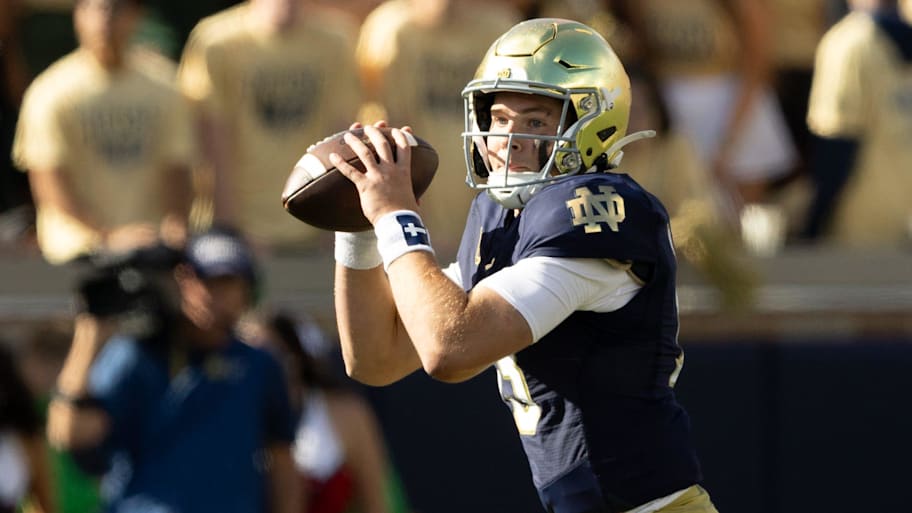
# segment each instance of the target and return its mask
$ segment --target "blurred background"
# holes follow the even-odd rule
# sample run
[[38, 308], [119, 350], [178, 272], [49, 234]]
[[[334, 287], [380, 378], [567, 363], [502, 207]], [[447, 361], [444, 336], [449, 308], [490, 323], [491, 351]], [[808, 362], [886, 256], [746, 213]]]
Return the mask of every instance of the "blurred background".
[[[303, 225], [284, 212], [279, 201], [286, 176], [308, 145], [357, 121], [409, 125], [441, 153], [440, 169], [421, 206], [442, 265], [453, 261], [472, 192], [464, 184], [462, 90], [492, 40], [522, 18], [549, 16], [578, 19], [598, 30], [611, 42], [630, 74], [634, 98], [629, 132], [653, 128], [659, 136], [626, 148], [621, 168], [662, 199], [670, 211], [679, 263], [680, 339], [687, 357], [677, 394], [691, 415], [709, 492], [721, 512], [906, 511], [912, 426], [905, 372], [912, 366], [912, 130], [912, 2], [823, 0], [334, 0], [157, 0], [0, 0], [0, 338], [20, 371], [39, 413], [44, 409], [72, 337], [74, 290], [84, 268], [79, 254], [135, 248], [153, 234], [177, 241], [216, 222], [234, 225], [255, 243], [264, 278], [258, 306], [292, 313], [307, 349], [342, 377], [332, 301], [332, 235]], [[500, 401], [492, 369], [468, 382], [449, 386], [416, 374], [388, 388], [357, 387], [379, 420], [397, 483], [397, 510], [417, 512], [541, 512], [508, 410]], [[104, 100], [78, 110], [66, 88], [97, 87], [98, 72], [76, 66], [73, 55], [115, 55], [120, 67], [145, 73], [173, 95], [143, 93], [133, 86], [102, 91]], [[60, 512], [91, 512], [99, 509], [97, 484], [63, 455], [50, 450], [46, 484]], [[100, 4], [103, 20], [74, 26], [74, 11], [82, 4]], [[33, 499], [0, 496], [0, 512], [37, 507]], [[136, 22], [117, 29], [122, 3], [138, 7]], [[81, 150], [96, 144], [108, 161], [87, 158]], [[11, 479], [0, 464], [0, 482]], [[15, 390], [4, 381], [3, 398]]]

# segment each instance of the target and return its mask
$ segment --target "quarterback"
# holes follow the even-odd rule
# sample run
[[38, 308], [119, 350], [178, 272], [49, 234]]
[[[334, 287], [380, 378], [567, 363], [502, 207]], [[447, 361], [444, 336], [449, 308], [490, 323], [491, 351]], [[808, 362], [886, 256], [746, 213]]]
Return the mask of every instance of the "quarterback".
[[473, 200], [455, 264], [440, 270], [410, 184], [410, 152], [403, 129], [393, 131], [396, 149], [373, 127], [364, 128], [379, 157], [354, 136], [345, 137], [367, 167], [363, 174], [337, 157], [332, 162], [357, 186], [363, 211], [374, 231], [336, 234], [335, 300], [340, 338], [348, 374], [373, 386], [391, 383], [419, 369], [444, 382], [465, 381], [493, 364], [497, 368], [501, 397], [511, 409], [544, 510], [555, 513], [674, 512], [716, 512], [707, 492], [701, 487], [701, 470], [691, 441], [688, 415], [676, 401], [673, 388], [684, 360], [677, 342], [676, 267], [665, 207], [627, 175], [610, 172], [622, 158], [621, 146], [651, 133], [626, 134], [630, 104], [630, 82], [620, 61], [605, 40], [589, 27], [566, 19], [535, 19], [519, 23], [494, 42], [463, 93], [466, 115], [463, 137], [469, 186], [483, 191]]

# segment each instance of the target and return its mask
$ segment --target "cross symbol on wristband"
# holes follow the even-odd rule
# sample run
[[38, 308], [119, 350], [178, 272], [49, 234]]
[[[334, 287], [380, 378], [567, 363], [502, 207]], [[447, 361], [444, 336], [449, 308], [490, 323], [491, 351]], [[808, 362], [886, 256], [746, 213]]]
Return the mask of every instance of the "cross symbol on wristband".
[[416, 215], [412, 214], [404, 214], [396, 217], [396, 220], [400, 225], [405, 242], [408, 246], [419, 245], [429, 245], [429, 235], [427, 230]]
[[427, 230], [419, 225], [417, 226], [411, 222], [403, 226], [403, 231], [412, 237], [417, 237], [419, 233], [422, 234], [427, 234]]

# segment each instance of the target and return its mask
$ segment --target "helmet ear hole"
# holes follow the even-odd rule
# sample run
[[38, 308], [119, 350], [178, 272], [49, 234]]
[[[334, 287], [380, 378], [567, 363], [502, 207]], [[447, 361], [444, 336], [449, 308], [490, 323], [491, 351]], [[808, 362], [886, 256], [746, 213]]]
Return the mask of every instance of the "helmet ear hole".
[[478, 130], [482, 131], [486, 131], [490, 130], [491, 124], [491, 117], [490, 110], [494, 102], [494, 94], [473, 93], [473, 113]]

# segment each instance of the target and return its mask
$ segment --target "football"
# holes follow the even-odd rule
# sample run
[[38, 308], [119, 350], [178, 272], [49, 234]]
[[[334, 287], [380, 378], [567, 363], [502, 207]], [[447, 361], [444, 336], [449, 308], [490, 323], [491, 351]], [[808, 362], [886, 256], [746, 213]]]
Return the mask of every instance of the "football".
[[[347, 162], [363, 172], [365, 166], [343, 138], [345, 131], [326, 138], [309, 148], [302, 158], [296, 164], [287, 180], [282, 196], [282, 203], [287, 212], [296, 218], [310, 225], [327, 230], [351, 232], [371, 229], [371, 223], [364, 217], [355, 185], [336, 168], [329, 159], [330, 153], [337, 153]], [[438, 164], [438, 155], [435, 149], [424, 140], [405, 131], [411, 147], [411, 174], [413, 190], [417, 199], [426, 191], [436, 172]], [[351, 133], [361, 138], [376, 156], [376, 152], [362, 129], [352, 129]], [[381, 131], [387, 139], [395, 154], [396, 147], [391, 128], [381, 127]]]

